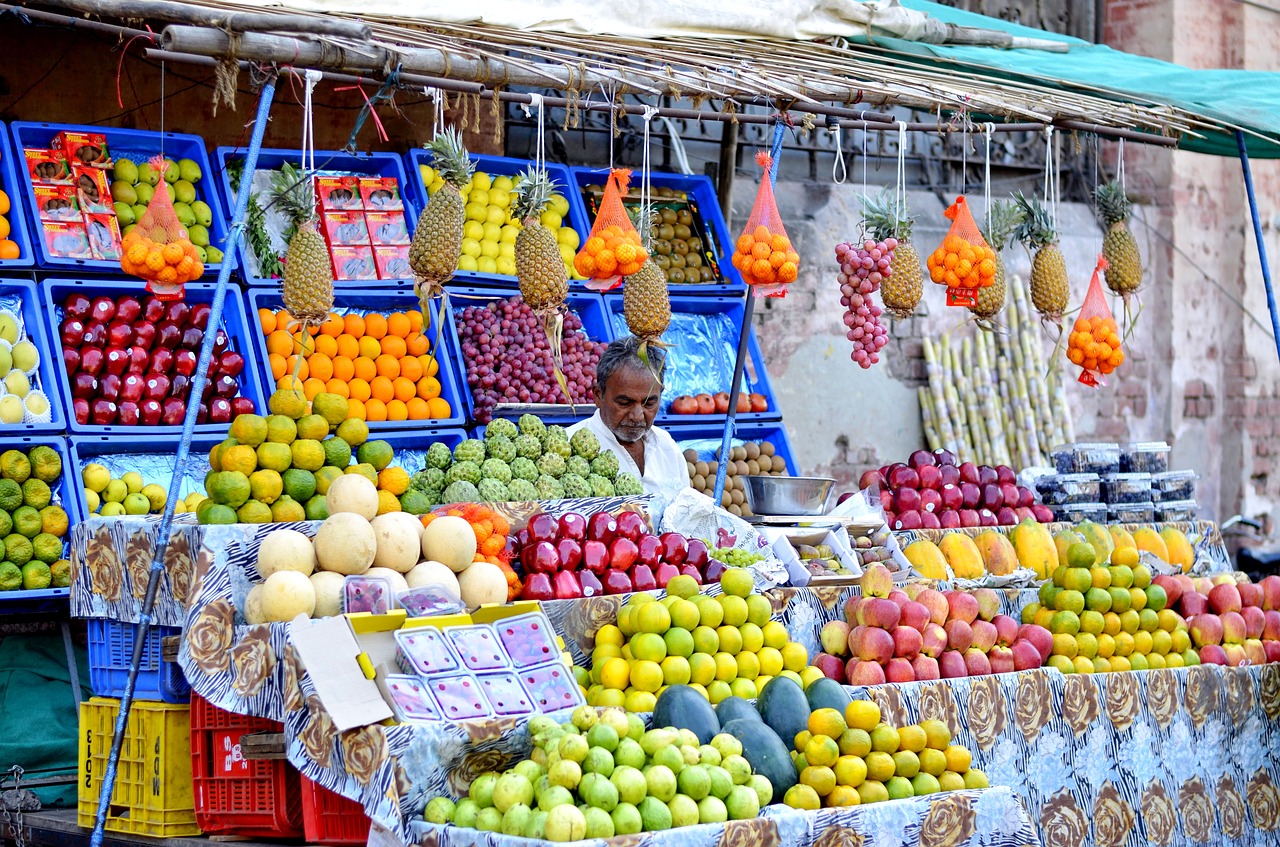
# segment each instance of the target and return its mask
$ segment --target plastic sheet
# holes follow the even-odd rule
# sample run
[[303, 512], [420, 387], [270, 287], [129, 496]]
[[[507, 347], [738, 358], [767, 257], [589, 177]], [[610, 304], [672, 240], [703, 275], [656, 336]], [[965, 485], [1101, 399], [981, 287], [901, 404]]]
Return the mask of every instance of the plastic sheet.
[[[86, 456], [80, 467], [71, 469], [77, 479], [85, 464], [96, 463], [106, 467], [113, 478], [121, 478], [126, 472], [135, 471], [141, 474], [144, 480], [162, 485], [168, 491], [170, 481], [174, 475], [177, 463], [176, 444], [170, 441], [157, 445], [156, 453], [123, 453]], [[178, 495], [183, 498], [194, 492], [204, 493], [204, 479], [211, 469], [206, 455], [193, 446]], [[169, 447], [168, 452], [164, 452], [164, 445]]]
[[785, 564], [774, 554], [769, 539], [743, 520], [722, 509], [717, 508], [711, 499], [686, 487], [672, 499], [663, 512], [661, 527], [662, 532], [677, 532], [689, 537], [713, 541], [716, 547], [730, 547], [767, 556], [750, 567], [757, 592], [774, 586], [786, 584], [790, 578]]
[[[662, 339], [667, 346], [666, 372], [661, 411], [667, 412], [672, 401], [679, 396], [728, 391], [732, 383], [739, 328], [728, 315], [673, 312], [670, 324]], [[614, 312], [611, 316], [616, 337], [624, 337], [630, 334], [623, 314]], [[745, 370], [741, 392], [750, 394], [751, 386]]]
[[[30, 337], [23, 319], [23, 307], [21, 295], [16, 293], [0, 295], [0, 311], [8, 312], [16, 321], [18, 328], [18, 342]], [[44, 394], [44, 388], [41, 384], [39, 376], [39, 365], [34, 369], [27, 372], [32, 392], [39, 391]], [[9, 393], [0, 381], [0, 397]], [[41, 357], [50, 355], [47, 351], [40, 349], [41, 345], [37, 344]], [[0, 339], [0, 344], [12, 347], [8, 342]], [[33, 416], [29, 421], [23, 422], [37, 422]], [[1, 380], [5, 374], [0, 374]], [[28, 412], [24, 417], [30, 417]], [[36, 339], [31, 338], [34, 344]]]

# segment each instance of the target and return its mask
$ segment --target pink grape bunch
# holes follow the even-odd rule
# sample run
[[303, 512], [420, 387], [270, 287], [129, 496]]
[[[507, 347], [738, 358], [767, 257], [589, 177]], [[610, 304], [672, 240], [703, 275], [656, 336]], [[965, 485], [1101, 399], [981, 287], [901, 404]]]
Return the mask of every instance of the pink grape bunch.
[[850, 359], [866, 370], [879, 361], [879, 352], [887, 345], [887, 329], [878, 321], [883, 309], [873, 301], [871, 295], [878, 290], [882, 281], [890, 275], [893, 254], [898, 239], [891, 237], [878, 242], [868, 238], [861, 244], [841, 243], [834, 248], [840, 267], [839, 279], [842, 305], [846, 309], [843, 320], [847, 328], [846, 337], [854, 344]]

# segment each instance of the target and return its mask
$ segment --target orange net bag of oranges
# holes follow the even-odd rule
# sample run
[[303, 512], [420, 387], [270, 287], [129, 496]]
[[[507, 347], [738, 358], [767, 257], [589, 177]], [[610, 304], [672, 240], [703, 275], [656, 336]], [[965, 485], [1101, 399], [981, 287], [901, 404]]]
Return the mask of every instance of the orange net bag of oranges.
[[931, 280], [948, 288], [947, 305], [969, 307], [977, 304], [977, 290], [993, 284], [996, 276], [996, 254], [984, 239], [972, 215], [965, 197], [960, 196], [943, 214], [953, 222], [942, 243], [926, 260]]
[[[160, 300], [180, 300], [183, 296], [185, 283], [199, 279], [203, 275], [204, 267], [198, 251], [177, 217], [170, 196], [168, 183], [162, 180], [155, 186], [154, 196], [136, 227], [122, 238], [121, 268], [125, 272], [148, 282], [148, 290]], [[166, 166], [164, 158], [157, 156], [149, 163], [162, 174]]]
[[1102, 272], [1106, 270], [1109, 264], [1101, 254], [1092, 276], [1085, 301], [1068, 337], [1067, 356], [1068, 360], [1082, 369], [1078, 379], [1080, 383], [1094, 387], [1106, 384], [1104, 377], [1110, 374], [1123, 363], [1125, 358], [1118, 326], [1109, 307], [1101, 280]]
[[606, 183], [598, 214], [587, 239], [574, 259], [575, 270], [589, 281], [587, 287], [597, 290], [607, 290], [616, 286], [623, 277], [636, 273], [648, 258], [648, 253], [641, 241], [641, 237], [626, 211], [623, 200], [627, 193], [631, 174], [630, 169], [612, 169]]
[[758, 296], [784, 297], [787, 284], [795, 281], [798, 275], [799, 257], [786, 233], [774, 196], [772, 177], [772, 156], [761, 150], [756, 156], [756, 161], [763, 169], [764, 174], [749, 218], [742, 234], [737, 240], [731, 262]]

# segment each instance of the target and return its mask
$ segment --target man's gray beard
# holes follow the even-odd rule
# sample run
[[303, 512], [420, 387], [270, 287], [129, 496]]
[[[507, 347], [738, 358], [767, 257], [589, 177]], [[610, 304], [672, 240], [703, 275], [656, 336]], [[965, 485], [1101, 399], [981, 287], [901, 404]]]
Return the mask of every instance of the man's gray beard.
[[637, 443], [643, 440], [648, 431], [648, 428], [644, 428], [635, 438], [628, 438], [624, 436], [625, 430], [614, 431], [613, 434], [620, 444], [632, 444]]

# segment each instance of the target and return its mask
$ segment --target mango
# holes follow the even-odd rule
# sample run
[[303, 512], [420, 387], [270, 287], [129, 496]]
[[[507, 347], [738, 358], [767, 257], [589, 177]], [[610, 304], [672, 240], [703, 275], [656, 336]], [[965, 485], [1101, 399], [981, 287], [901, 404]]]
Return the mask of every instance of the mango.
[[973, 540], [983, 559], [987, 572], [996, 575], [1009, 575], [1020, 566], [1017, 554], [1013, 545], [1006, 536], [995, 530], [985, 530]]
[[980, 579], [985, 571], [982, 556], [972, 538], [961, 532], [950, 532], [943, 536], [939, 545], [941, 553], [957, 579]]
[[1159, 531], [1159, 535], [1166, 545], [1169, 555], [1169, 562], [1180, 567], [1184, 573], [1188, 572], [1194, 563], [1195, 557], [1194, 549], [1185, 535], [1175, 527], [1165, 527]]
[[947, 566], [947, 560], [937, 545], [927, 539], [922, 539], [909, 544], [903, 551], [904, 555], [916, 570], [924, 577], [928, 579], [946, 580], [950, 578]]
[[1172, 562], [1169, 549], [1163, 537], [1151, 527], [1142, 527], [1132, 532], [1136, 547], [1140, 550], [1148, 552], [1167, 562]]
[[1132, 548], [1136, 549], [1136, 544], [1133, 537], [1123, 526], [1117, 525], [1112, 525], [1108, 527], [1115, 549], [1128, 548]]
[[1059, 562], [1059, 555], [1055, 540], [1049, 533], [1048, 529], [1033, 518], [1027, 518], [1017, 525], [1009, 535], [1020, 566], [1035, 571], [1039, 579], [1046, 579], [1051, 577]]

